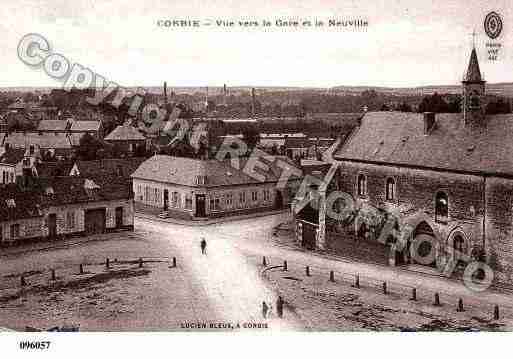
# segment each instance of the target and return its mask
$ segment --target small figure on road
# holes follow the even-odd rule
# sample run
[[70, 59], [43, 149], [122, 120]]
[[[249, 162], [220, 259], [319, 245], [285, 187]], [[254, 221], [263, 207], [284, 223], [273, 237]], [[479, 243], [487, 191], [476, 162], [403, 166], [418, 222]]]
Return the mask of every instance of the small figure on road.
[[264, 320], [267, 316], [269, 308], [266, 302], [264, 300], [262, 303], [262, 313]]
[[200, 245], [201, 247], [202, 254], [206, 254], [206, 248], [207, 244], [205, 238], [202, 238]]
[[282, 318], [283, 314], [283, 304], [284, 304], [283, 300], [281, 296], [279, 296], [277, 302], [276, 306], [277, 314], [279, 318]]

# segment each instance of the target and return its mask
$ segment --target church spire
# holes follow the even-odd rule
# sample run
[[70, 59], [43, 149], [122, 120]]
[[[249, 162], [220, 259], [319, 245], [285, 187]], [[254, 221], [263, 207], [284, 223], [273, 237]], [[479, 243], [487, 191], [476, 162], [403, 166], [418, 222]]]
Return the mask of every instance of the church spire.
[[464, 82], [474, 83], [483, 81], [482, 79], [480, 70], [476, 51], [475, 47], [473, 47], [471, 54], [469, 63], [467, 71], [464, 80]]

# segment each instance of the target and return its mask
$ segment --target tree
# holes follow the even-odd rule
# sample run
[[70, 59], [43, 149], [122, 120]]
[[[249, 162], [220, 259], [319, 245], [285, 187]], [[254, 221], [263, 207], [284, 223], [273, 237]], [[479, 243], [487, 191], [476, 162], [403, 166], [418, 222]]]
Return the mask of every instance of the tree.
[[253, 125], [249, 124], [242, 129], [243, 140], [246, 144], [248, 147], [248, 149], [252, 149], [258, 144], [260, 137], [259, 133]]
[[104, 149], [103, 143], [91, 135], [87, 133], [81, 137], [77, 151], [77, 155], [80, 160], [93, 160], [97, 159], [99, 151]]

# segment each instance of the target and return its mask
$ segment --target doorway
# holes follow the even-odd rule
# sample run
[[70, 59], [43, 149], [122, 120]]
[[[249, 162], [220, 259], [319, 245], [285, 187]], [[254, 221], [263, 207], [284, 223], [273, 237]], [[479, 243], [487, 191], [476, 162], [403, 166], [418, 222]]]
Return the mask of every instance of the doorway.
[[204, 194], [197, 194], [196, 197], [196, 212], [195, 216], [198, 217], [204, 217], [206, 216], [205, 203], [206, 202]]
[[56, 216], [56, 214], [52, 213], [54, 214], [49, 214], [48, 219], [49, 237], [53, 238], [56, 237], [57, 233]]
[[169, 206], [169, 193], [168, 189], [164, 189], [163, 196], [163, 210], [166, 211], [168, 210]]
[[123, 225], [123, 207], [117, 207], [115, 210], [115, 214], [116, 228], [121, 228]]

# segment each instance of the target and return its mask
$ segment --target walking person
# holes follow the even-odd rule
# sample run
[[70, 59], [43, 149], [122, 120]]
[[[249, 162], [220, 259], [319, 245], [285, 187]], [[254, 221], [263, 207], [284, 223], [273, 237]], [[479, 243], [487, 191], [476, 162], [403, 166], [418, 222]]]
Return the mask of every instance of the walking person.
[[267, 316], [269, 308], [266, 302], [264, 300], [262, 303], [262, 314], [264, 319], [268, 317]]
[[206, 238], [202, 238], [200, 245], [201, 247], [202, 254], [205, 255], [206, 253], [206, 249], [207, 243], [205, 239]]
[[281, 296], [279, 296], [277, 302], [276, 306], [277, 312], [278, 317], [281, 318], [283, 317], [283, 306], [284, 302]]

